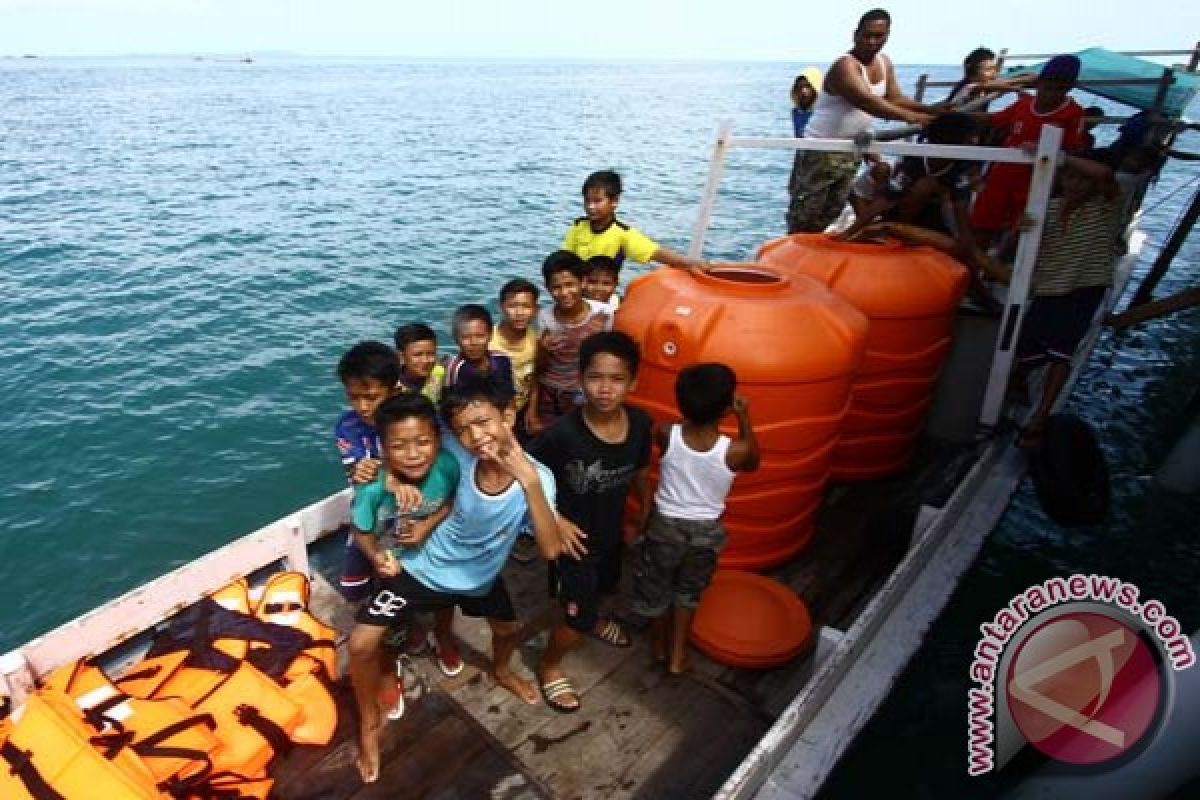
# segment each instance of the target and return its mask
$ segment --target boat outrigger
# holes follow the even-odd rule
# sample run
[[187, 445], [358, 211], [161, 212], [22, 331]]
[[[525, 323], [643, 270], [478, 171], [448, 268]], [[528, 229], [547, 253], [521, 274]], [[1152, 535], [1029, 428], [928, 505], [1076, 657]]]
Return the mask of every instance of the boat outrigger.
[[[488, 635], [482, 620], [456, 619], [467, 667], [458, 677], [433, 681], [434, 670], [418, 666], [429, 691], [384, 733], [380, 781], [364, 788], [353, 765], [353, 707], [345, 686], [337, 693], [342, 722], [331, 746], [294, 754], [275, 769], [275, 795], [288, 798], [393, 797], [630, 797], [806, 798], [815, 796], [839, 758], [883, 700], [1005, 510], [1026, 470], [1025, 454], [1016, 446], [1016, 423], [1006, 417], [1005, 394], [1060, 153], [1061, 130], [1044, 127], [1036, 151], [872, 139], [863, 141], [746, 137], [721, 124], [690, 250], [700, 255], [728, 155], [741, 147], [912, 156], [1031, 165], [1033, 177], [1026, 210], [1032, 223], [1021, 235], [1002, 316], [962, 312], [956, 320], [955, 338], [922, 443], [911, 469], [896, 478], [831, 489], [827, 495], [813, 540], [801, 555], [771, 573], [805, 599], [820, 630], [810, 651], [784, 667], [763, 671], [728, 668], [697, 654], [690, 674], [669, 677], [654, 667], [644, 642], [627, 649], [590, 648], [571, 675], [584, 703], [578, 714], [555, 715], [541, 706], [528, 706], [488, 681], [481, 668]], [[0, 657], [0, 688], [17, 709], [49, 673], [80, 658], [98, 657], [112, 675], [120, 674], [141, 656], [152, 634], [181, 610], [239, 577], [261, 578], [281, 566], [313, 576], [312, 612], [345, 634], [353, 613], [328, 580], [349, 523], [350, 490], [344, 490], [253, 532]], [[532, 665], [552, 618], [540, 566], [512, 563], [505, 568], [507, 584], [525, 624], [522, 654]], [[1135, 213], [1126, 232], [1127, 251], [1114, 263], [1114, 285], [1072, 362], [1065, 403], [1102, 330], [1101, 318], [1120, 297], [1146, 241]], [[1188, 69], [1170, 69], [1148, 98], [1111, 97], [1162, 113], [1161, 137], [1170, 140], [1190, 96], [1172, 95], [1178, 77], [1186, 77], [1195, 92], [1198, 50], [1157, 52], [1192, 56]], [[1142, 87], [1147, 79], [1139, 73], [1105, 79]], [[1146, 192], [1144, 184], [1135, 190], [1136, 208]]]

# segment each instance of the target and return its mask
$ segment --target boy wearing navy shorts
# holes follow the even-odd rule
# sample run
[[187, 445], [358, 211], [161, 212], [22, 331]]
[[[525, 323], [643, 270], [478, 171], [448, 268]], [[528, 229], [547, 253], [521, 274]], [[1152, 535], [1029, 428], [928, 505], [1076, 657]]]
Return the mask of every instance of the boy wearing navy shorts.
[[[335, 443], [349, 483], [354, 486], [370, 483], [378, 477], [382, 456], [381, 446], [375, 425], [374, 415], [382, 403], [395, 394], [401, 372], [394, 351], [384, 343], [376, 341], [364, 341], [356, 344], [341, 357], [337, 366], [337, 375], [344, 388], [350, 408], [339, 416], [335, 426]], [[373, 572], [371, 563], [356, 545], [352, 536], [348, 536], [345, 544], [343, 569], [339, 582], [339, 590], [349, 602], [359, 602], [369, 594]]]
[[515, 419], [511, 389], [473, 378], [448, 389], [441, 403], [441, 417], [455, 436], [444, 438], [444, 445], [458, 459], [461, 476], [449, 516], [417, 546], [401, 548], [397, 559], [378, 558], [375, 565], [382, 578], [379, 589], [359, 610], [350, 639], [351, 674], [360, 716], [360, 748], [357, 764], [364, 783], [378, 779], [381, 718], [378, 696], [379, 671], [378, 648], [385, 629], [410, 611], [436, 611], [434, 636], [441, 658], [456, 648], [451, 627], [454, 606], [468, 615], [486, 617], [492, 632], [493, 674], [496, 681], [528, 703], [537, 703], [536, 687], [512, 670], [511, 657], [519, 642], [519, 625], [501, 573], [519, 531], [531, 528], [543, 557], [552, 560], [564, 554], [583, 555], [582, 543], [571, 529], [559, 530], [553, 507], [555, 488], [551, 472], [528, 457], [518, 444], [511, 428]]
[[592, 334], [580, 346], [578, 361], [584, 404], [558, 420], [529, 446], [532, 454], [553, 471], [558, 489], [559, 510], [565, 520], [581, 529], [588, 539], [588, 553], [582, 559], [560, 558], [550, 568], [551, 593], [559, 599], [563, 616], [555, 626], [541, 662], [540, 677], [542, 695], [549, 707], [564, 714], [578, 711], [580, 697], [562, 669], [562, 660], [583, 635], [590, 635], [612, 646], [629, 647], [630, 638], [620, 624], [599, 614], [602, 596], [615, 592], [620, 575], [623, 513], [630, 486], [635, 487], [644, 513], [649, 513], [648, 476], [651, 449], [652, 420], [644, 411], [624, 405], [625, 396], [634, 388], [639, 361], [638, 345], [626, 333], [609, 331]]

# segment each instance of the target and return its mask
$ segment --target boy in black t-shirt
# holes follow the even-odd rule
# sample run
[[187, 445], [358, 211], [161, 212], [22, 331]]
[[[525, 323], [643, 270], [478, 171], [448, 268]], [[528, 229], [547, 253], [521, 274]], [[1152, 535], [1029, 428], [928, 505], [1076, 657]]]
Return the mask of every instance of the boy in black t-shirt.
[[555, 710], [566, 714], [580, 709], [579, 696], [561, 668], [564, 656], [586, 633], [612, 646], [629, 647], [629, 635], [616, 621], [599, 616], [600, 598], [615, 591], [620, 574], [623, 512], [630, 485], [634, 487], [645, 515], [650, 508], [647, 478], [651, 453], [652, 421], [646, 412], [624, 405], [625, 395], [635, 387], [639, 356], [638, 345], [625, 333], [608, 331], [592, 334], [580, 346], [580, 373], [584, 405], [562, 417], [532, 443], [530, 453], [553, 471], [558, 488], [558, 510], [565, 523], [577, 525], [586, 535], [587, 554], [581, 559], [560, 558], [550, 566], [551, 589], [563, 608], [563, 617], [554, 627], [540, 666], [540, 685], [545, 702]]

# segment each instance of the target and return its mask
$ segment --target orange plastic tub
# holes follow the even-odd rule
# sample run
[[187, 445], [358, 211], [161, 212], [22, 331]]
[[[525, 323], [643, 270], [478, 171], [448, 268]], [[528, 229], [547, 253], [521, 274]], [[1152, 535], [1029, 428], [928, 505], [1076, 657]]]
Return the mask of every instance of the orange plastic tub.
[[760, 575], [736, 570], [718, 570], [703, 597], [694, 617], [690, 638], [693, 644], [715, 661], [732, 666], [746, 668], [770, 668], [786, 663], [803, 653], [813, 641], [813, 627], [809, 612], [802, 600], [783, 583]]
[[[737, 372], [740, 392], [747, 398], [763, 457], [758, 471], [736, 477], [723, 521], [730, 538], [719, 563], [727, 568], [766, 569], [789, 559], [809, 541], [843, 420], [850, 407], [850, 388], [865, 347], [867, 324], [865, 317], [816, 281], [803, 276], [785, 276], [757, 265], [724, 265], [705, 275], [664, 268], [633, 280], [616, 316], [615, 327], [632, 335], [641, 344], [643, 360], [631, 402], [649, 412], [657, 422], [680, 420], [673, 391], [676, 378], [682, 368], [700, 362], [725, 362]], [[722, 431], [735, 436], [736, 424], [731, 416], [723, 425]]]
[[833, 461], [831, 478], [849, 481], [877, 478], [902, 470], [909, 462], [929, 406], [936, 381], [950, 347], [955, 312], [968, 282], [968, 271], [956, 260], [932, 248], [907, 246], [891, 240], [882, 244], [838, 242], [823, 234], [798, 234], [770, 241], [759, 249], [758, 261], [788, 275], [804, 275], [820, 281], [864, 313], [870, 321], [866, 355], [853, 388], [853, 399]]

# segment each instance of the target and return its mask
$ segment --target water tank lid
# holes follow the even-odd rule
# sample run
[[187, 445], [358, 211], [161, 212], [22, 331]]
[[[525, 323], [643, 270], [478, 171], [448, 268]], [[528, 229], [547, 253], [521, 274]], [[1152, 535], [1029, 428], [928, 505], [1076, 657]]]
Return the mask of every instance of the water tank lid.
[[734, 286], [744, 290], [777, 290], [789, 285], [790, 280], [775, 269], [752, 263], [720, 263], [713, 266], [707, 273], [694, 273], [695, 277], [703, 283], [718, 284], [728, 287]]
[[803, 652], [811, 641], [813, 632], [811, 617], [803, 601], [784, 584], [763, 576], [739, 570], [718, 570], [704, 595], [694, 618], [691, 639], [698, 648], [719, 662], [739, 667], [764, 668], [785, 663]]

